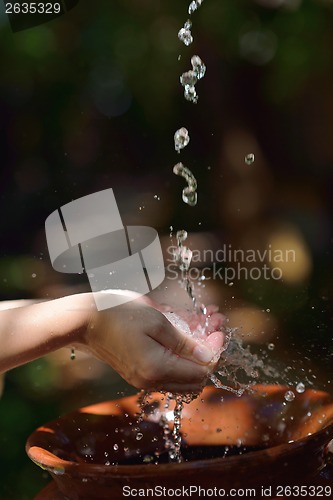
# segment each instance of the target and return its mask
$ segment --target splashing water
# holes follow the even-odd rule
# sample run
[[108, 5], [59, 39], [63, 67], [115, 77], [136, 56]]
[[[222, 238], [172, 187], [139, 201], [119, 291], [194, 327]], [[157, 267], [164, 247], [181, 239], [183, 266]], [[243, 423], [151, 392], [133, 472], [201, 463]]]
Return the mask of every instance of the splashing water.
[[[210, 375], [210, 379], [215, 387], [230, 391], [239, 396], [256, 383], [260, 372], [270, 376], [277, 376], [273, 369], [264, 365], [263, 361], [250, 352], [249, 348], [244, 348], [240, 339], [232, 334], [236, 331], [226, 327], [224, 345], [217, 364], [216, 372]], [[195, 336], [202, 339], [207, 335], [208, 318], [206, 306], [199, 303], [189, 273], [192, 257], [192, 250], [184, 244], [188, 235], [184, 229], [176, 232], [177, 245], [175, 253], [176, 261], [182, 274], [181, 283], [192, 302], [193, 312], [197, 315], [198, 325], [195, 332], [191, 331], [189, 325], [173, 313], [164, 313], [168, 320], [177, 328], [181, 330], [186, 334]], [[165, 413], [161, 415], [159, 422], [163, 429], [164, 446], [168, 453], [170, 461], [180, 463], [182, 459], [181, 452], [181, 420], [184, 403], [189, 403], [199, 395], [197, 394], [173, 394], [169, 392], [165, 394], [166, 399], [164, 406]], [[205, 76], [206, 66], [198, 55], [193, 55], [191, 59], [192, 69], [180, 75], [180, 82], [184, 89], [184, 96], [189, 102], [197, 103], [198, 97], [195, 86], [199, 80]], [[190, 206], [195, 206], [197, 202], [197, 182], [192, 172], [180, 162], [173, 167], [173, 173], [184, 178], [188, 185], [182, 190], [182, 200]], [[175, 149], [178, 153], [188, 145], [190, 139], [188, 131], [184, 126], [175, 132], [174, 139]], [[193, 37], [191, 32], [192, 24], [188, 19], [178, 33], [178, 38], [188, 47], [193, 41]], [[141, 410], [138, 416], [137, 425], [141, 422], [145, 414], [145, 407], [149, 393], [142, 391], [139, 397], [139, 406]], [[195, 0], [190, 3], [188, 11], [190, 15], [200, 7], [204, 0]], [[169, 422], [169, 408], [171, 400], [175, 400], [175, 405], [173, 413], [173, 428], [171, 432]], [[254, 162], [254, 153], [245, 156], [245, 162], [249, 165]], [[291, 401], [295, 394], [291, 391], [287, 391], [285, 399]], [[142, 435], [136, 425], [135, 429], [137, 439], [141, 439]], [[241, 381], [240, 373], [246, 378], [245, 382]]]
[[181, 452], [180, 454], [181, 444], [181, 436], [180, 432], [181, 424], [181, 417], [184, 404], [182, 397], [178, 395], [176, 398], [176, 402], [174, 412], [174, 425], [172, 434], [174, 442], [173, 450], [170, 456], [171, 459], [180, 462], [182, 461]]
[[180, 270], [183, 271], [181, 283], [185, 289], [188, 295], [192, 302], [193, 309], [197, 315], [203, 314], [205, 317], [205, 324], [207, 311], [205, 305], [199, 304], [194, 290], [194, 285], [190, 277], [188, 272], [190, 265], [192, 256], [192, 252], [184, 243], [187, 238], [188, 234], [185, 230], [181, 230], [176, 233], [177, 244], [177, 248], [175, 253], [176, 261]]
[[174, 138], [175, 150], [180, 154], [180, 150], [185, 148], [188, 144], [190, 140], [190, 138], [188, 130], [184, 127], [182, 127], [175, 132]]
[[201, 5], [203, 1], [204, 0], [192, 0], [188, 8], [188, 11], [189, 15], [192, 15]]
[[[176, 233], [177, 247], [175, 255], [179, 269], [183, 272], [182, 283], [193, 304], [193, 309], [198, 316], [199, 321], [195, 332], [191, 332], [189, 325], [177, 315], [171, 312], [165, 312], [164, 314], [174, 327], [182, 331], [189, 336], [194, 334], [198, 337], [202, 337], [205, 333], [207, 325], [207, 310], [205, 306], [198, 303], [188, 271], [190, 266], [192, 256], [192, 252], [184, 243], [188, 236], [187, 231], [181, 230]], [[170, 461], [179, 463], [182, 462], [181, 445], [182, 440], [180, 431], [181, 427], [181, 420], [184, 403], [189, 403], [199, 395], [194, 393], [188, 394], [177, 394], [167, 393], [166, 398], [165, 410], [169, 409], [170, 400], [175, 399], [175, 406], [173, 414], [173, 429], [171, 434], [166, 415], [162, 415], [160, 422], [163, 428], [164, 441], [166, 450], [168, 451]]]
[[296, 391], [299, 393], [303, 393], [305, 390], [305, 385], [301, 382], [299, 383], [298, 383], [296, 387]]
[[[170, 461], [178, 463], [182, 463], [181, 446], [181, 423], [182, 411], [185, 403], [187, 404], [194, 400], [199, 395], [194, 393], [188, 394], [174, 394], [169, 392], [164, 394], [166, 398], [164, 406], [165, 413], [162, 414], [159, 422], [163, 429], [163, 436], [165, 448], [168, 452]], [[175, 404], [173, 412], [173, 430], [170, 429], [169, 422], [172, 418], [169, 411], [171, 400], [175, 400]]]
[[191, 62], [193, 70], [198, 80], [202, 79], [205, 75], [206, 71], [206, 66], [198, 55], [194, 55], [191, 59]]
[[255, 155], [252, 153], [250, 153], [245, 156], [245, 163], [248, 165], [252, 165], [254, 163], [255, 159]]
[[285, 392], [284, 399], [288, 402], [290, 402], [294, 400], [295, 399], [295, 395], [293, 391], [289, 390]]
[[194, 87], [198, 80], [198, 79], [195, 72], [194, 73], [193, 69], [182, 74], [180, 78], [180, 83], [185, 87]]
[[186, 46], [188, 46], [193, 42], [193, 38], [191, 32], [191, 30], [192, 24], [190, 20], [187, 20], [184, 25], [184, 27], [179, 30], [178, 35], [179, 40], [183, 42]]
[[180, 76], [180, 82], [184, 88], [184, 95], [185, 99], [193, 103], [197, 103], [198, 97], [195, 86], [197, 82], [205, 76], [206, 70], [206, 66], [198, 55], [194, 55], [191, 59], [192, 70], [187, 71]]
[[198, 100], [198, 96], [196, 90], [194, 86], [185, 86], [184, 95], [185, 99], [196, 104]]
[[180, 162], [173, 167], [173, 173], [180, 176], [184, 178], [189, 185], [183, 189], [182, 196], [183, 201], [187, 204], [194, 207], [197, 203], [197, 183], [196, 179], [190, 170], [186, 167]]
[[216, 372], [220, 378], [215, 375], [210, 377], [215, 386], [222, 388], [235, 394], [240, 397], [246, 391], [251, 390], [251, 387], [256, 384], [260, 375], [261, 374], [269, 378], [275, 378], [279, 377], [279, 371], [263, 361], [257, 354], [251, 353], [249, 346], [244, 347], [241, 339], [237, 334], [237, 329], [226, 328], [226, 339], [224, 344], [224, 348], [217, 365]]
[[[189, 394], [175, 394], [168, 392], [162, 392], [165, 396], [165, 402], [163, 406], [164, 412], [160, 415], [158, 421], [163, 431], [164, 448], [168, 453], [170, 461], [179, 463], [182, 462], [181, 449], [181, 436], [180, 432], [181, 426], [181, 417], [184, 403], [189, 403], [195, 399], [198, 395], [193, 393]], [[136, 425], [133, 429], [137, 441], [140, 441], [144, 436], [142, 429], [139, 428], [139, 424], [143, 421], [146, 414], [151, 415], [154, 410], [150, 403], [149, 399], [153, 399], [150, 392], [143, 390], [139, 393], [138, 402], [139, 411], [137, 415]], [[144, 463], [149, 463], [154, 460], [153, 456], [143, 458]], [[176, 326], [182, 329], [188, 327], [186, 323], [180, 320], [182, 324]], [[171, 400], [175, 401], [174, 411], [169, 411]], [[155, 459], [159, 456], [161, 452], [156, 450]], [[173, 422], [173, 428], [170, 427], [170, 422]], [[154, 441], [158, 441], [157, 436]]]
[[[257, 381], [260, 372], [267, 376], [278, 377], [279, 373], [271, 367], [266, 365], [257, 355], [250, 352], [249, 347], [244, 348], [241, 339], [234, 335], [236, 329], [226, 328], [224, 345], [214, 373], [211, 373], [209, 377], [214, 386], [231, 392], [240, 397], [245, 391], [249, 391]], [[188, 236], [187, 231], [183, 229], [176, 233], [177, 245], [175, 255], [178, 266], [182, 274], [181, 282], [192, 302], [194, 313], [198, 316], [199, 324], [195, 332], [191, 332], [189, 326], [172, 313], [165, 313], [165, 315], [174, 326], [189, 335], [194, 335], [199, 338], [205, 338], [208, 324], [207, 308], [202, 304], [198, 304], [193, 284], [188, 273], [192, 257], [192, 251], [184, 244]], [[169, 394], [169, 399], [176, 399], [173, 432], [171, 438], [167, 420], [163, 421], [165, 441], [170, 460], [181, 462], [181, 437], [180, 433], [181, 419], [183, 403], [190, 400], [182, 395], [175, 395]], [[188, 171], [181, 163], [177, 167], [183, 172], [182, 167]], [[198, 395], [191, 394], [192, 400]], [[245, 376], [246, 382], [241, 381]]]
[[164, 407], [165, 413], [161, 415], [159, 423], [163, 430], [163, 434], [164, 446], [167, 451], [169, 455], [170, 460], [172, 460], [174, 455], [173, 450], [173, 448], [174, 444], [171, 436], [171, 432], [168, 421], [167, 415], [167, 411], [169, 408], [170, 403], [172, 394], [167, 393], [166, 396], [166, 401], [164, 405]]

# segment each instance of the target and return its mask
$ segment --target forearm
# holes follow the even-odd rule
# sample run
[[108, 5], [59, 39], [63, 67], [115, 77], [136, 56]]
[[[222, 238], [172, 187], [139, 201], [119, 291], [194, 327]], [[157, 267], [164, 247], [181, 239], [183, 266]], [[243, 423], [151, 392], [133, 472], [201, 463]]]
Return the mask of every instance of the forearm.
[[45, 355], [50, 352], [66, 346], [81, 342], [85, 333], [93, 306], [91, 294], [80, 294], [17, 308], [17, 309], [0, 310], [0, 373]]
[[1, 301], [0, 304], [0, 311], [5, 310], [17, 308], [35, 304], [38, 303], [45, 301], [41, 299], [19, 299], [17, 300], [11, 300]]

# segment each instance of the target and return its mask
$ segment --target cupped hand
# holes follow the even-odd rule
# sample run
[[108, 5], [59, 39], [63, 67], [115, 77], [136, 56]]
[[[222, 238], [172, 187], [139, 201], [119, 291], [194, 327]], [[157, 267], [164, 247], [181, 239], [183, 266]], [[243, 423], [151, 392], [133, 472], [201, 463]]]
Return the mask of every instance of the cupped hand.
[[[163, 390], [176, 393], [200, 392], [206, 382], [208, 376], [213, 370], [223, 348], [225, 336], [222, 330], [224, 318], [214, 306], [208, 308], [206, 333], [198, 338], [193, 334], [202, 320], [192, 313], [182, 310], [172, 311], [145, 298], [136, 300], [108, 310], [93, 312], [84, 336], [84, 343], [94, 355], [108, 363], [130, 384], [140, 389]], [[189, 327], [187, 332], [180, 328], [176, 328], [161, 311], [170, 313], [174, 312]]]

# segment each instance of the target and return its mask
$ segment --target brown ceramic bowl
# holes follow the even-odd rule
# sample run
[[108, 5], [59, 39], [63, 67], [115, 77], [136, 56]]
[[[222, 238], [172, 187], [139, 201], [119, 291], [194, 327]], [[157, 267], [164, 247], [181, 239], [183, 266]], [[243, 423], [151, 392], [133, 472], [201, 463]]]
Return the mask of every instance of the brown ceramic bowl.
[[[153, 393], [144, 421], [139, 424], [139, 441], [137, 436], [135, 415], [138, 411], [137, 397], [133, 396], [94, 405], [77, 410], [35, 430], [27, 442], [26, 449], [29, 456], [36, 464], [50, 472], [61, 492], [69, 499], [90, 498], [124, 498], [123, 488], [153, 488], [157, 486], [169, 488], [195, 487], [208, 488], [258, 488], [284, 484], [291, 485], [311, 483], [313, 477], [324, 467], [328, 442], [333, 439], [333, 397], [325, 392], [308, 390], [301, 394], [294, 391], [296, 398], [288, 403], [284, 398], [287, 387], [269, 385], [254, 387], [255, 391], [240, 398], [219, 389], [207, 387], [198, 399], [184, 406], [182, 425], [184, 463], [163, 463], [164, 443], [162, 429], [158, 422], [165, 401], [161, 394]], [[159, 463], [146, 463], [155, 452], [160, 453]], [[167, 417], [173, 418], [170, 409]]]

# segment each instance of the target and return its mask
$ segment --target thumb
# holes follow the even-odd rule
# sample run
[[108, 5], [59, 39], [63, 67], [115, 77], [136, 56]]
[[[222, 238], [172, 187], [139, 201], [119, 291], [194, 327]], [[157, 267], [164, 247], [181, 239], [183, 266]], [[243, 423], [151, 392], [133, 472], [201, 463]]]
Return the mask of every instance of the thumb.
[[205, 364], [213, 362], [216, 363], [219, 359], [222, 351], [225, 338], [224, 334], [220, 331], [215, 331], [205, 338], [201, 339], [195, 340], [197, 345], [194, 347], [193, 354], [194, 359], [192, 360], [201, 364]]
[[[201, 365], [207, 365], [214, 359], [215, 355], [214, 351], [215, 346], [215, 342], [209, 343], [204, 341], [200, 341], [194, 338], [191, 334], [187, 324], [177, 317], [173, 322], [173, 318], [169, 316], [168, 320], [164, 315], [165, 323], [163, 328], [156, 329], [149, 335], [166, 348], [170, 350], [176, 355], [180, 357], [194, 362]], [[175, 323], [176, 327], [172, 324]]]
[[173, 349], [173, 352], [180, 357], [187, 359], [201, 365], [208, 365], [214, 360], [215, 356], [213, 351], [211, 347], [208, 342], [202, 341], [190, 336], [183, 332], [172, 327], [176, 332], [177, 337], [178, 335], [178, 340]]
[[213, 352], [216, 354], [214, 355], [219, 357], [223, 350], [224, 350], [225, 345], [225, 334], [221, 331], [216, 331], [214, 332], [213, 332], [207, 337], [205, 341]]

